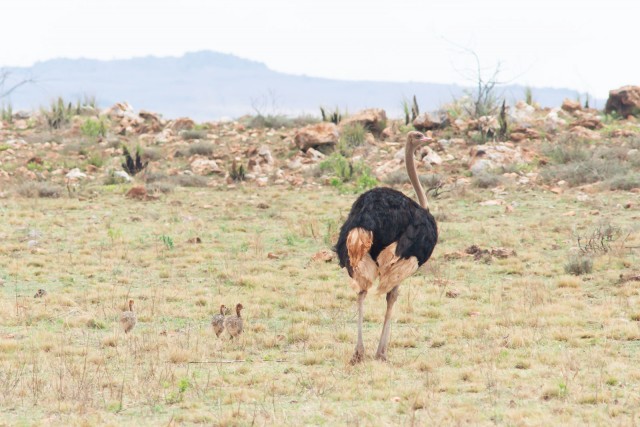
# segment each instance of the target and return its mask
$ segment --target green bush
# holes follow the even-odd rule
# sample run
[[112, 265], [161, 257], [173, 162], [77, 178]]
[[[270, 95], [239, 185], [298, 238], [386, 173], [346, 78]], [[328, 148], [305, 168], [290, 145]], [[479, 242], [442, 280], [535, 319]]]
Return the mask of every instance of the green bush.
[[107, 127], [106, 123], [104, 119], [95, 120], [91, 118], [87, 118], [81, 126], [81, 131], [83, 135], [91, 137], [105, 137], [107, 133]]
[[361, 123], [355, 123], [344, 126], [341, 132], [340, 138], [336, 149], [344, 156], [350, 156], [353, 151], [353, 149], [365, 143], [367, 130]]
[[[351, 188], [355, 191], [362, 191], [376, 186], [378, 182], [372, 174], [370, 168], [362, 162], [353, 163], [339, 153], [334, 153], [319, 164], [320, 170], [332, 173], [333, 176], [330, 181], [331, 185], [341, 190]], [[346, 188], [344, 184], [349, 184]]]

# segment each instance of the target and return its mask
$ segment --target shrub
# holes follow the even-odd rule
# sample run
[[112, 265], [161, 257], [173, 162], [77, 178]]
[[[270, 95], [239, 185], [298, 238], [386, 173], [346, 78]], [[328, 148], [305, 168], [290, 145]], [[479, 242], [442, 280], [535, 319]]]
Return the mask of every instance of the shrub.
[[148, 161], [143, 163], [141, 159], [141, 149], [138, 145], [135, 155], [135, 160], [131, 155], [127, 147], [123, 145], [123, 150], [125, 158], [125, 162], [121, 164], [123, 168], [130, 176], [133, 176], [144, 169], [148, 165]]
[[146, 187], [149, 192], [159, 192], [165, 194], [171, 193], [174, 189], [175, 185], [170, 182], [166, 182], [158, 181], [147, 185]]
[[177, 185], [183, 187], [203, 187], [207, 186], [208, 180], [204, 177], [196, 175], [188, 175], [177, 175], [172, 178], [172, 181]]
[[339, 124], [342, 119], [342, 115], [340, 112], [338, 107], [337, 106], [333, 112], [327, 112], [324, 107], [320, 107], [322, 119], [322, 121], [326, 122], [330, 122], [335, 124]]
[[339, 153], [334, 153], [318, 165], [322, 171], [327, 171], [332, 172], [334, 176], [331, 180], [331, 185], [341, 190], [345, 189], [343, 184], [352, 182], [352, 186], [355, 191], [362, 191], [373, 187], [377, 185], [377, 180], [371, 174], [370, 168], [362, 162], [353, 163]]
[[485, 189], [489, 188], [493, 188], [499, 185], [503, 182], [503, 177], [499, 175], [491, 173], [485, 171], [478, 174], [474, 176], [472, 183], [475, 187]]
[[163, 181], [168, 179], [168, 175], [166, 173], [162, 172], [149, 172], [145, 173], [144, 178], [146, 183], [152, 183], [160, 181]]
[[203, 142], [197, 142], [190, 145], [188, 149], [189, 155], [196, 155], [209, 156], [213, 154], [214, 150], [214, 146], [212, 143], [201, 141]]
[[43, 114], [46, 119], [48, 124], [50, 128], [54, 129], [58, 129], [62, 128], [65, 124], [69, 123], [71, 117], [73, 113], [73, 108], [71, 103], [65, 106], [65, 102], [62, 97], [58, 97], [57, 101], [52, 102], [49, 110], [43, 111]]
[[80, 129], [83, 135], [91, 137], [105, 137], [107, 133], [107, 126], [104, 119], [95, 120], [91, 118], [87, 118], [83, 124], [82, 124]]
[[558, 164], [567, 164], [586, 160], [591, 157], [591, 153], [581, 144], [574, 140], [568, 140], [568, 142], [562, 141], [551, 146], [548, 146], [543, 149], [543, 153], [552, 160], [553, 163]]
[[605, 180], [621, 174], [625, 174], [629, 168], [627, 164], [623, 164], [618, 161], [598, 159], [592, 159], [584, 161], [550, 166], [542, 170], [540, 177], [547, 182], [553, 182], [561, 180], [565, 181], [571, 186], [583, 185]]
[[401, 185], [410, 182], [409, 177], [403, 167], [389, 174], [385, 177], [384, 182], [389, 185]]
[[97, 153], [92, 153], [87, 162], [91, 165], [95, 166], [99, 168], [103, 166], [104, 162], [104, 159], [101, 154]]
[[205, 130], [197, 130], [193, 129], [195, 130], [185, 130], [179, 133], [184, 140], [205, 139], [207, 136], [207, 131]]
[[353, 150], [355, 148], [362, 145], [366, 140], [366, 136], [367, 130], [361, 123], [354, 123], [343, 127], [341, 132], [340, 139], [337, 146], [338, 151], [345, 156], [349, 156]]
[[611, 190], [617, 190], [630, 191], [637, 188], [640, 188], [640, 174], [631, 172], [625, 175], [617, 176], [609, 181], [609, 186]]
[[229, 173], [231, 178], [234, 182], [238, 182], [246, 180], [245, 179], [245, 170], [243, 165], [241, 163], [238, 167], [238, 162], [234, 159]]
[[591, 257], [583, 255], [572, 255], [567, 263], [564, 267], [565, 272], [569, 274], [578, 275], [588, 274], [592, 272], [593, 268], [593, 262]]
[[61, 196], [62, 190], [60, 186], [53, 184], [45, 182], [27, 182], [20, 185], [17, 189], [18, 194], [24, 197], [33, 198], [57, 198]]
[[162, 152], [160, 149], [156, 148], [144, 148], [142, 151], [141, 157], [146, 160], [152, 161], [156, 161], [162, 159]]

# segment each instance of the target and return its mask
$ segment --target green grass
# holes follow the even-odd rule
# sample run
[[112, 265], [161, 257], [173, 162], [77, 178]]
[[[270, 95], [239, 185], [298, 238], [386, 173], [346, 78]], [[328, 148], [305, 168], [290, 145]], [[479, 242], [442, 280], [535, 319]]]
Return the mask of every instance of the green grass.
[[[630, 232], [625, 245], [640, 245], [635, 211], [617, 208], [629, 194], [604, 192], [589, 203], [540, 191], [510, 192], [503, 197], [517, 208], [505, 216], [503, 206], [479, 206], [477, 200], [491, 197], [490, 190], [452, 192], [431, 204], [439, 218], [440, 242], [428, 264], [403, 283], [395, 310], [388, 364], [369, 359], [355, 368], [348, 364], [356, 337], [355, 294], [336, 262], [311, 262], [312, 255], [335, 242], [336, 234], [356, 194], [340, 194], [332, 188], [295, 189], [239, 187], [235, 190], [205, 188], [181, 189], [152, 202], [131, 201], [96, 183], [93, 200], [0, 198], [0, 276], [5, 284], [0, 289], [0, 424], [38, 424], [54, 418], [60, 424], [164, 425], [168, 424], [259, 425], [330, 425], [537, 424], [631, 424], [638, 421], [636, 384], [639, 380], [640, 330], [634, 320], [640, 299], [635, 282], [618, 283], [619, 275], [638, 266], [638, 250], [614, 250], [593, 260], [593, 272], [577, 277], [563, 272], [575, 231], [591, 229], [602, 216], [589, 216], [594, 204], [618, 226]], [[216, 338], [208, 323], [222, 302], [229, 307], [239, 302], [244, 304], [245, 332], [238, 342]], [[370, 294], [365, 301], [364, 340], [368, 357], [374, 355], [384, 313], [384, 299]], [[445, 256], [474, 245], [515, 249], [518, 255], [488, 262]], [[118, 317], [129, 297], [135, 299], [139, 325], [128, 335], [121, 333]], [[44, 300], [32, 298], [39, 287], [50, 293]], [[29, 239], [39, 240], [35, 248], [27, 245]], [[257, 208], [260, 202], [268, 203], [269, 209]], [[201, 244], [188, 243], [199, 236]]]

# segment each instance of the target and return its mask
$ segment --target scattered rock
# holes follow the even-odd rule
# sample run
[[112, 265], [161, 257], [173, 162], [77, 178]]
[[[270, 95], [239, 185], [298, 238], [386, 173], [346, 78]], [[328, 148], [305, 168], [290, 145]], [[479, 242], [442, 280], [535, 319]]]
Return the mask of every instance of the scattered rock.
[[192, 119], [188, 118], [179, 118], [169, 123], [168, 128], [172, 130], [176, 134], [181, 131], [186, 130], [191, 130], [195, 127], [195, 123]]
[[262, 209], [268, 209], [270, 207], [267, 203], [261, 202], [259, 204], [258, 202], [257, 208]]
[[311, 260], [314, 261], [331, 262], [334, 258], [335, 254], [331, 251], [327, 250], [321, 250], [312, 256]]
[[475, 146], [471, 148], [469, 153], [470, 157], [469, 166], [473, 175], [476, 175], [487, 170], [498, 168], [502, 166], [522, 164], [530, 160], [530, 155], [525, 155], [520, 146], [513, 148], [513, 144], [500, 143], [502, 144], [488, 145], [490, 144]]
[[126, 172], [124, 171], [116, 171], [112, 173], [114, 177], [117, 181], [122, 182], [131, 182], [132, 180], [131, 176]]
[[473, 255], [475, 260], [483, 260], [488, 263], [491, 259], [493, 257], [501, 259], [505, 259], [512, 256], [516, 256], [516, 252], [513, 250], [500, 247], [488, 249], [484, 249], [476, 245], [473, 245], [465, 249], [465, 252], [470, 255]]
[[562, 104], [561, 108], [565, 111], [570, 112], [574, 112], [579, 110], [583, 110], [581, 105], [578, 101], [567, 99], [565, 99]]
[[298, 130], [294, 136], [294, 140], [297, 147], [303, 151], [306, 151], [310, 148], [318, 149], [320, 147], [328, 146], [332, 147], [339, 141], [339, 134], [338, 127], [332, 123], [325, 122], [306, 126]]
[[480, 206], [500, 206], [505, 204], [505, 201], [501, 199], [495, 199], [493, 200], [489, 200], [482, 202], [479, 203]]
[[586, 128], [581, 126], [575, 126], [571, 128], [570, 133], [578, 137], [590, 140], [600, 140], [601, 138], [601, 134], [595, 131]]
[[187, 243], [194, 244], [201, 244], [202, 242], [201, 238], [199, 237], [193, 237], [189, 239], [188, 238]]
[[65, 175], [66, 179], [71, 181], [83, 179], [87, 177], [86, 173], [81, 172], [79, 168], [74, 168]]
[[610, 91], [608, 99], [605, 106], [605, 112], [608, 113], [617, 112], [621, 117], [626, 118], [629, 116], [640, 116], [640, 86], [623, 86], [623, 87]]
[[386, 126], [387, 120], [386, 112], [382, 109], [373, 108], [371, 109], [366, 109], [358, 112], [344, 119], [340, 123], [340, 127], [342, 127], [356, 123], [360, 124], [373, 133], [380, 134]]
[[146, 188], [141, 186], [134, 186], [126, 193], [125, 197], [132, 199], [141, 200], [155, 200], [157, 197], [152, 196], [148, 194]]
[[197, 158], [191, 162], [190, 167], [192, 172], [197, 175], [204, 176], [215, 174], [220, 174], [224, 173], [217, 164], [215, 160], [204, 158]]
[[579, 126], [592, 130], [599, 129], [603, 127], [603, 125], [599, 117], [591, 115], [582, 118], [572, 123], [570, 126], [571, 128]]
[[421, 131], [441, 129], [446, 128], [449, 124], [449, 119], [445, 116], [437, 116], [433, 114], [429, 113], [421, 113], [412, 123], [415, 129]]

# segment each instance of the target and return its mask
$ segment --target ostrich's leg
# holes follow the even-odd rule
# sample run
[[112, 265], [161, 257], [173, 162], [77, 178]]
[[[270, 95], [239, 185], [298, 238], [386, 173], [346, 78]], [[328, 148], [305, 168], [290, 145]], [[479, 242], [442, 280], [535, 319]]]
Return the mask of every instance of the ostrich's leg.
[[384, 323], [378, 348], [376, 354], [376, 359], [384, 361], [388, 360], [387, 359], [387, 350], [390, 337], [391, 319], [393, 307], [398, 297], [399, 291], [399, 286], [395, 286], [390, 292], [388, 292], [386, 297], [387, 303], [387, 307], [385, 315]]
[[364, 360], [364, 349], [362, 333], [363, 314], [364, 304], [364, 300], [368, 291], [363, 290], [358, 293], [358, 331], [357, 342], [354, 354], [351, 360], [351, 364], [355, 364], [360, 362]]

